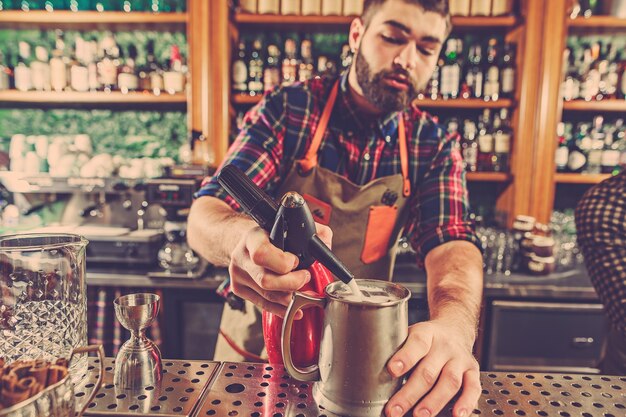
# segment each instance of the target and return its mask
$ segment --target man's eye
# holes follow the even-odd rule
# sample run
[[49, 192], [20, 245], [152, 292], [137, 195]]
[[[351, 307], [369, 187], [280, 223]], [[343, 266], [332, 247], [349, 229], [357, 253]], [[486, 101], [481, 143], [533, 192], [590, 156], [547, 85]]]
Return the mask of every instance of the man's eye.
[[386, 42], [391, 43], [396, 45], [400, 45], [404, 43], [404, 40], [402, 39], [391, 37], [385, 35], [381, 35], [382, 39]]
[[431, 56], [435, 53], [434, 52], [433, 50], [418, 46], [417, 48], [421, 54], [425, 55], [426, 56]]

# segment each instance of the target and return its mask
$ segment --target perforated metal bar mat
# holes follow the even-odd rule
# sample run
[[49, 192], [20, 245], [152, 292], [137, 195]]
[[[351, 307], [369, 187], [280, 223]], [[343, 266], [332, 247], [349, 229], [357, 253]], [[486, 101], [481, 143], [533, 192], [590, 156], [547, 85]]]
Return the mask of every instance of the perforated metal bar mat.
[[[113, 385], [114, 365], [114, 358], [106, 358], [105, 363], [105, 372], [103, 384], [96, 396], [85, 412], [85, 416], [96, 416], [141, 415], [162, 417], [167, 416], [191, 416], [199, 404], [219, 366], [220, 362], [198, 361], [163, 361], [163, 378], [159, 385], [146, 387], [140, 391], [129, 391], [119, 390]], [[89, 367], [86, 377], [75, 387], [75, 395], [78, 399], [78, 405], [82, 406], [92, 391], [97, 381], [98, 371], [98, 360], [94, 358], [89, 358]]]
[[[626, 413], [625, 397], [626, 391], [626, 377], [613, 377], [581, 375], [506, 373], [481, 373], [483, 392], [473, 416], [584, 417], [623, 417]], [[312, 384], [299, 382], [289, 377], [282, 367], [251, 363], [227, 363], [223, 365], [211, 386], [206, 397], [195, 416], [244, 417], [336, 417], [317, 406], [311, 394]], [[450, 405], [439, 414], [443, 417], [452, 416]]]

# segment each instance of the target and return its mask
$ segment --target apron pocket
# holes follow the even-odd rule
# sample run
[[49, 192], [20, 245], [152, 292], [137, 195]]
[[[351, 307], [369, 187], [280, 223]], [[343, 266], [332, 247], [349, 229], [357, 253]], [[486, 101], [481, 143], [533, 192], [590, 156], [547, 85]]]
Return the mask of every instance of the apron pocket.
[[392, 207], [384, 205], [382, 206], [374, 206], [370, 207], [367, 228], [365, 234], [365, 238], [360, 260], [365, 264], [369, 264], [379, 260], [387, 254], [390, 239], [396, 222], [397, 214], [397, 206]]
[[306, 202], [313, 217], [315, 222], [328, 226], [330, 224], [330, 220], [332, 211], [332, 207], [328, 204], [316, 198], [309, 194], [304, 193], [303, 197]]

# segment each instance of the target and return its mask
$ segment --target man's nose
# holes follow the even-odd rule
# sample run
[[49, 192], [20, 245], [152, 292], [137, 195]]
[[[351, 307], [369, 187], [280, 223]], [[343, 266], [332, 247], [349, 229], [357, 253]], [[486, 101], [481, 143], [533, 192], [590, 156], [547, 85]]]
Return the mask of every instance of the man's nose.
[[409, 42], [401, 49], [399, 53], [394, 60], [394, 64], [399, 66], [408, 71], [413, 70], [416, 66], [418, 57], [415, 45], [411, 42]]

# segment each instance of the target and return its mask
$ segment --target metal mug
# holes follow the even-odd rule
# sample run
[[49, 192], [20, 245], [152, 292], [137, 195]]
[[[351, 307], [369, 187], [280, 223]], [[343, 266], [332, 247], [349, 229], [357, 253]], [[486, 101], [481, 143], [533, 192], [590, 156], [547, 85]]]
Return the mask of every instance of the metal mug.
[[[385, 295], [389, 300], [379, 303], [369, 302], [367, 296], [361, 301], [346, 300], [351, 291], [340, 281], [328, 285], [325, 290], [326, 298], [319, 298], [296, 292], [287, 310], [283, 326], [282, 339], [283, 358], [285, 369], [293, 378], [303, 381], [315, 381], [312, 394], [318, 405], [332, 413], [357, 417], [380, 416], [387, 401], [402, 386], [402, 378], [394, 378], [387, 370], [387, 363], [405, 341], [408, 335], [408, 302], [411, 292], [400, 285], [384, 281], [363, 279], [357, 281], [360, 288], [367, 288], [369, 295]], [[324, 323], [318, 364], [302, 369], [293, 365], [290, 338], [295, 315], [298, 310], [311, 306], [321, 307], [324, 312]]]

